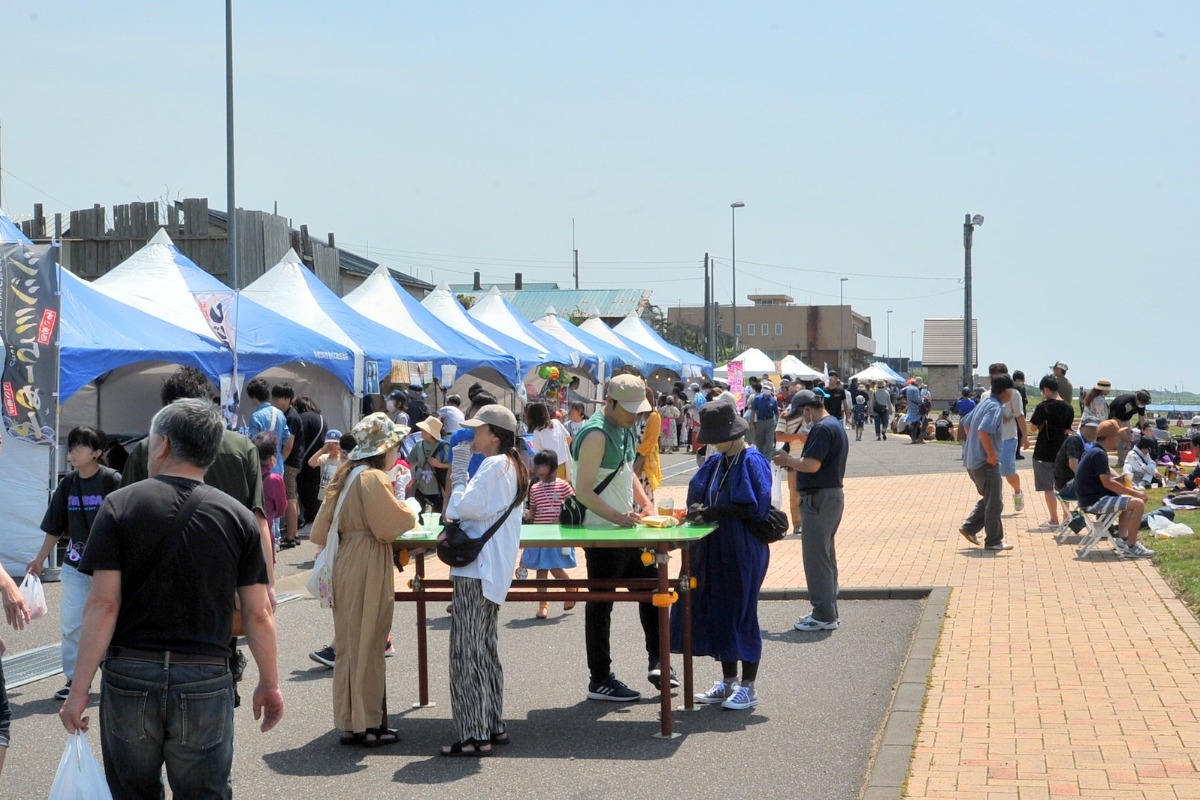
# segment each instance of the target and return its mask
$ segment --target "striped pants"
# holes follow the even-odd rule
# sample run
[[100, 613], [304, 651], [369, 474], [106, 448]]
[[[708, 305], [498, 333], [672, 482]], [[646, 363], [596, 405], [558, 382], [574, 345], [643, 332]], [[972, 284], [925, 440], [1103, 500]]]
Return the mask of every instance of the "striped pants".
[[485, 743], [492, 735], [504, 732], [506, 728], [503, 718], [503, 672], [498, 653], [497, 623], [499, 606], [484, 597], [480, 579], [454, 576], [450, 636], [449, 670], [451, 709], [460, 742], [471, 738]]

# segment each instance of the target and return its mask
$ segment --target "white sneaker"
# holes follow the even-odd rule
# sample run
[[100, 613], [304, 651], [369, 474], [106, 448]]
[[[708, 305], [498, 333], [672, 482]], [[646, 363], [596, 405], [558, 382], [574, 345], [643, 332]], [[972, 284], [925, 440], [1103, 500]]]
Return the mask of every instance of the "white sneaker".
[[828, 622], [817, 620], [810, 614], [793, 624], [795, 630], [804, 632], [829, 631], [836, 630], [839, 626], [839, 622], [836, 620]]
[[1132, 557], [1150, 557], [1155, 555], [1155, 551], [1147, 547], [1140, 542], [1138, 542], [1129, 549], [1129, 555]]
[[1023, 491], [1014, 493], [1013, 497], [1014, 509], [1019, 512], [1023, 510], [1024, 506], [1024, 496]]
[[756, 690], [753, 684], [738, 684], [733, 695], [721, 704], [723, 708], [734, 710], [745, 710], [755, 707], [759, 702]]
[[694, 694], [694, 701], [701, 704], [722, 704], [733, 696], [737, 688], [737, 682], [735, 678], [728, 681], [720, 680], [716, 681], [711, 689], [706, 692]]
[[1133, 552], [1127, 543], [1124, 539], [1113, 536], [1111, 539], [1112, 546], [1119, 556], [1124, 557], [1129, 557], [1133, 556]]

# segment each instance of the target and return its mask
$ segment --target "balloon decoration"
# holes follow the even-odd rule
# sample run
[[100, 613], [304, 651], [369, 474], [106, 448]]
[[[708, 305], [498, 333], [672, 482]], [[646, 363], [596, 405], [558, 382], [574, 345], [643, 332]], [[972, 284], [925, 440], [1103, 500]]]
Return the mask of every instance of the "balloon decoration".
[[539, 369], [538, 373], [541, 378], [545, 379], [549, 379], [553, 368], [549, 365], [542, 365]]
[[544, 401], [552, 411], [560, 407], [566, 397], [565, 389], [559, 381], [560, 377], [566, 377], [559, 367], [549, 364], [543, 364], [538, 370], [538, 375], [546, 381], [537, 397]]
[[549, 379], [557, 381], [560, 376], [560, 371], [558, 367], [550, 367], [550, 372]]

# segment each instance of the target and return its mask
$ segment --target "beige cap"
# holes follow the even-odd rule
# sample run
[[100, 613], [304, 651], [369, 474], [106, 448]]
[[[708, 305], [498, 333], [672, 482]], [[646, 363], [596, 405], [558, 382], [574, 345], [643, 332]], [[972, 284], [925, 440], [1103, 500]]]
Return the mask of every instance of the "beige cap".
[[430, 434], [435, 438], [441, 438], [443, 426], [441, 420], [437, 416], [431, 415], [415, 425], [416, 428]]
[[497, 404], [491, 404], [481, 408], [472, 419], [463, 421], [462, 425], [466, 427], [475, 428], [481, 427], [486, 424], [509, 431], [515, 434], [517, 430], [517, 420], [512, 411], [505, 407]]
[[614, 400], [630, 413], [639, 413], [651, 411], [652, 407], [646, 396], [646, 389], [645, 382], [638, 376], [623, 374], [614, 377], [609, 384], [607, 396]]

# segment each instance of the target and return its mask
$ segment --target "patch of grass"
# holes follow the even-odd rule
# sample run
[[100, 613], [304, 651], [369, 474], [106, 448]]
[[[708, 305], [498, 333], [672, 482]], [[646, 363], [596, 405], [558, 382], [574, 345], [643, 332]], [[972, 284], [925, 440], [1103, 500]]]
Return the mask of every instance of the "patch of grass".
[[[1175, 521], [1187, 525], [1197, 531], [1196, 535], [1167, 539], [1154, 539], [1147, 544], [1156, 551], [1153, 562], [1166, 581], [1194, 614], [1200, 617], [1200, 511], [1176, 511]], [[1148, 492], [1147, 510], [1161, 508], [1166, 489], [1155, 489]]]

